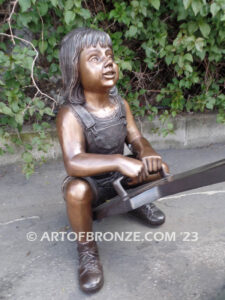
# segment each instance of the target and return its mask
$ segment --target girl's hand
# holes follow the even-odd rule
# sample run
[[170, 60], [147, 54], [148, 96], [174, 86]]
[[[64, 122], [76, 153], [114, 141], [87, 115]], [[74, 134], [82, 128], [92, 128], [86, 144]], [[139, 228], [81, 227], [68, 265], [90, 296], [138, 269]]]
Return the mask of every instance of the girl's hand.
[[121, 156], [118, 161], [118, 170], [121, 174], [130, 178], [129, 185], [141, 183], [147, 179], [147, 175], [145, 169], [144, 163], [142, 161], [135, 159], [129, 157]]
[[151, 156], [146, 156], [141, 158], [142, 161], [145, 167], [146, 176], [148, 176], [150, 174], [159, 172], [162, 168], [162, 159], [160, 155], [149, 155]]

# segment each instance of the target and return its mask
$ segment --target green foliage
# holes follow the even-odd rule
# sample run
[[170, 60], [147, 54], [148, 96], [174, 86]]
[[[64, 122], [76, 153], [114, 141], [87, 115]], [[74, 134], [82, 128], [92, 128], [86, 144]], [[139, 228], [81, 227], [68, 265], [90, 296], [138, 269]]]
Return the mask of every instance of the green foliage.
[[[224, 68], [223, 58], [225, 51], [224, 43], [225, 37], [225, 7], [224, 0], [207, 1], [203, 0], [174, 0], [168, 1], [152, 0], [112, 1], [52, 0], [19, 0], [18, 7], [12, 18], [12, 29], [24, 39], [27, 33], [39, 53], [34, 72], [34, 77], [39, 87], [46, 93], [55, 90], [55, 94], [59, 93], [59, 85], [57, 80], [60, 76], [58, 58], [59, 46], [63, 36], [74, 28], [84, 26], [96, 28], [101, 28], [109, 33], [112, 39], [115, 58], [120, 68], [120, 79], [118, 83], [118, 87], [121, 93], [129, 102], [135, 116], [147, 116], [150, 122], [158, 115], [165, 126], [163, 136], [174, 131], [170, 119], [183, 112], [204, 112], [213, 110], [218, 112], [217, 122], [225, 123]], [[48, 99], [37, 94], [31, 79], [31, 66], [36, 53], [28, 45], [17, 40], [15, 47], [10, 40], [4, 37], [0, 42], [0, 139], [1, 143], [0, 156], [7, 152], [12, 153], [15, 145], [23, 147], [24, 172], [28, 176], [33, 172], [35, 164], [32, 154], [32, 150], [35, 146], [39, 151], [46, 152], [48, 148], [46, 141], [46, 127], [50, 119], [54, 118], [53, 110], [54, 104]], [[21, 135], [22, 130], [25, 124], [32, 124], [34, 129], [39, 134], [31, 141], [24, 141]], [[2, 32], [9, 33], [9, 27], [7, 23], [0, 28]], [[7, 7], [8, 1], [0, 0], [1, 8]], [[9, 128], [17, 133], [10, 140]]]

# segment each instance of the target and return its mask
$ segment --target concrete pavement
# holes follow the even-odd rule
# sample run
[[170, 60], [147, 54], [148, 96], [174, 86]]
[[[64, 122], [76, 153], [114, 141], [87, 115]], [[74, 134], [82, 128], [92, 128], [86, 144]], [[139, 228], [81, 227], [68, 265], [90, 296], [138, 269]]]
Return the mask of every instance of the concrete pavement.
[[[77, 280], [77, 256], [74, 242], [67, 240], [49, 241], [52, 232], [70, 232], [64, 201], [61, 196], [60, 185], [65, 173], [62, 160], [52, 160], [39, 167], [28, 182], [21, 173], [20, 164], [0, 166], [0, 232], [1, 244], [0, 259], [1, 263], [0, 274], [0, 299], [10, 299], [21, 300], [26, 299], [41, 300], [46, 299], [63, 300], [82, 299], [103, 300], [151, 299], [160, 300], [225, 300], [225, 292], [225, 184], [222, 183], [191, 191], [158, 201], [158, 206], [166, 213], [167, 221], [163, 226], [156, 228], [149, 228], [132, 217], [127, 215], [108, 218], [99, 223], [94, 224], [95, 231], [104, 233], [109, 232], [136, 232], [144, 239], [140, 241], [103, 241], [98, 243], [101, 260], [104, 268], [105, 283], [102, 289], [96, 294], [88, 296], [79, 291]], [[206, 148], [160, 151], [164, 159], [171, 167], [171, 173], [176, 173], [224, 158], [225, 154], [225, 145], [214, 145]], [[37, 237], [35, 241], [28, 241], [27, 236], [28, 232], [35, 232]]]

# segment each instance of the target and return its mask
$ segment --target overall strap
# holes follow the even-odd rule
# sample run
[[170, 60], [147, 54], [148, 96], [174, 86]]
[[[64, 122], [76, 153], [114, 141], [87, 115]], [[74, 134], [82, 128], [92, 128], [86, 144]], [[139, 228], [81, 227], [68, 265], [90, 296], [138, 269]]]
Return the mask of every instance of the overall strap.
[[71, 106], [72, 108], [79, 117], [82, 122], [84, 125], [86, 129], [88, 129], [92, 128], [95, 124], [95, 122], [92, 116], [91, 115], [83, 106], [79, 105], [73, 105]]
[[120, 107], [120, 118], [125, 118], [126, 120], [126, 111], [124, 102], [123, 98], [119, 95], [118, 96], [118, 100]]

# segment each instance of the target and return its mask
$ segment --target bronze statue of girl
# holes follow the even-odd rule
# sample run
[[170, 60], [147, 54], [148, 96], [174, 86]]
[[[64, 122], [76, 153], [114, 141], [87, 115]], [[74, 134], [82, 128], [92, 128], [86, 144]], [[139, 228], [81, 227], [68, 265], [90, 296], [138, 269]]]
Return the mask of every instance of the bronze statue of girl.
[[[168, 173], [168, 166], [162, 162], [162, 158], [142, 135], [136, 125], [128, 103], [118, 93], [116, 85], [119, 76], [118, 67], [114, 61], [114, 58], [111, 39], [107, 33], [87, 28], [78, 28], [66, 35], [63, 40], [60, 51], [60, 64], [63, 82], [63, 94], [65, 101], [64, 105], [60, 108], [57, 118], [57, 131], [63, 155], [64, 164], [68, 175], [64, 181], [62, 187], [67, 207], [69, 221], [74, 232], [92, 232], [92, 208], [117, 195], [111, 183], [122, 174], [130, 179], [129, 186], [140, 184], [149, 180], [154, 180], [160, 177], [159, 172], [163, 166]], [[97, 246], [95, 241], [88, 241], [85, 233], [82, 238], [76, 242], [79, 256], [79, 281], [81, 289], [86, 292], [93, 292], [99, 290], [103, 284], [103, 273], [98, 254]], [[165, 214], [153, 204], [149, 204], [137, 209], [132, 213], [150, 225], [159, 225], [165, 222]], [[132, 149], [133, 157], [123, 156], [125, 142]]]

